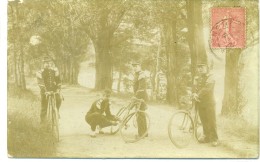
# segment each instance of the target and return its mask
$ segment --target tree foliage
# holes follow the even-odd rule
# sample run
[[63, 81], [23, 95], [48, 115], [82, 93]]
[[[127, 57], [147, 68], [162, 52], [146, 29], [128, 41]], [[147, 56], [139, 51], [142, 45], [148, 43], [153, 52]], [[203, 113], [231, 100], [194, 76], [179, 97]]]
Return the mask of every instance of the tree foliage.
[[[217, 6], [233, 6], [239, 5], [251, 9], [246, 11], [247, 29], [247, 47], [252, 47], [258, 43], [258, 23], [255, 19], [258, 15], [257, 0], [244, 1], [246, 0], [234, 1], [226, 0], [222, 1], [190, 0], [169, 1], [159, 0], [46, 0], [24, 0], [22, 4], [17, 0], [8, 3], [8, 79], [15, 82], [16, 86], [26, 89], [25, 76], [31, 75], [40, 68], [42, 57], [47, 54], [52, 57], [59, 69], [63, 82], [70, 84], [78, 84], [80, 63], [88, 59], [88, 47], [93, 45], [95, 56], [95, 88], [99, 90], [112, 87], [114, 81], [117, 80], [117, 89], [120, 90], [122, 80], [131, 73], [130, 62], [135, 61], [140, 61], [144, 69], [149, 72], [152, 92], [152, 98], [156, 99], [160, 91], [160, 85], [164, 84], [167, 90], [165, 95], [169, 104], [178, 105], [181, 98], [185, 95], [192, 85], [192, 78], [196, 73], [196, 63], [208, 63], [208, 57], [204, 37], [204, 28], [209, 26], [202, 22], [208, 22], [209, 17], [204, 13], [210, 11], [210, 7]], [[225, 92], [222, 111], [225, 115], [236, 111], [241, 113], [242, 105], [235, 100], [234, 95], [243, 100], [243, 83], [240, 78], [243, 60], [242, 56], [243, 50], [226, 50], [226, 57]], [[39, 43], [33, 43], [34, 38]], [[118, 73], [118, 78], [114, 75]]]

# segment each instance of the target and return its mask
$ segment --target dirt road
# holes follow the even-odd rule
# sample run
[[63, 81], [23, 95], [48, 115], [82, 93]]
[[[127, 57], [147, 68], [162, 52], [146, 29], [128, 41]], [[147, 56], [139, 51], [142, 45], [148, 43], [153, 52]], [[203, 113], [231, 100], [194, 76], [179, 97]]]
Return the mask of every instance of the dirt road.
[[[92, 92], [88, 89], [79, 87], [65, 87], [63, 90], [63, 94], [65, 99], [62, 105], [60, 112], [61, 117], [60, 122], [60, 141], [57, 147], [57, 157], [84, 158], [139, 158], [215, 158], [235, 158], [239, 156], [234, 153], [229, 151], [220, 145], [219, 147], [212, 147], [208, 144], [199, 144], [195, 141], [186, 148], [184, 149], [178, 149], [172, 144], [168, 136], [167, 129], [167, 125], [171, 115], [174, 111], [172, 107], [163, 106], [149, 105], [148, 113], [151, 119], [151, 125], [149, 133], [149, 137], [141, 140], [136, 143], [125, 143], [121, 138], [119, 133], [115, 135], [110, 135], [108, 129], [106, 134], [99, 135], [95, 138], [89, 137], [90, 127], [85, 122], [84, 117], [90, 106], [93, 101], [98, 98], [97, 92]], [[114, 105], [112, 111], [116, 111], [128, 101], [112, 97], [112, 104]]]

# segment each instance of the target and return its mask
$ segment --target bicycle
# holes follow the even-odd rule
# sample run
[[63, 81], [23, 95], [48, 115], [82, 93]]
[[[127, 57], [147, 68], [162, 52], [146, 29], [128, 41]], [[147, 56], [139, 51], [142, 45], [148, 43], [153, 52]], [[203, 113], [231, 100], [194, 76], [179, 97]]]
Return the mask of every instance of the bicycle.
[[190, 109], [183, 110], [179, 110], [175, 113], [172, 116], [168, 124], [168, 134], [171, 141], [177, 148], [183, 148], [189, 145], [190, 141], [195, 137], [198, 142], [199, 138], [203, 135], [203, 128], [200, 119], [198, 111], [195, 107], [194, 101], [193, 101]]
[[[145, 102], [141, 99], [133, 98], [131, 102], [128, 105], [121, 108], [116, 115], [116, 118], [118, 118], [120, 122], [117, 126], [111, 126], [111, 134], [115, 134], [119, 131], [122, 138], [126, 143], [133, 143], [138, 141], [147, 136], [150, 125], [150, 119], [148, 115], [145, 111], [140, 110], [141, 103]], [[145, 130], [145, 132], [143, 132], [141, 136], [137, 135], [138, 134], [138, 130]], [[138, 127], [138, 121], [140, 125], [144, 126], [144, 122], [146, 122], [146, 128]]]
[[56, 94], [59, 94], [59, 92], [47, 91], [49, 92], [45, 92], [45, 93], [47, 100], [48, 105], [47, 106], [47, 127], [50, 132], [51, 130], [51, 134], [54, 140], [57, 142], [59, 141], [59, 114], [58, 110], [56, 106]]

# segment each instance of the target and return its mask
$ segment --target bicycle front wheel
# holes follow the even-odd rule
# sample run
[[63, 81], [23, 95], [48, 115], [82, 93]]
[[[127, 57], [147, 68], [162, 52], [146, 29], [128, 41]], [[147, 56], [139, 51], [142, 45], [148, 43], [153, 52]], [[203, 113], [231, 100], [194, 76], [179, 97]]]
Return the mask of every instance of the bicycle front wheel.
[[[127, 114], [127, 108], [125, 107], [123, 107], [117, 112], [116, 117], [120, 119], [120, 121], [124, 119], [124, 118]], [[118, 132], [120, 128], [120, 124], [115, 125], [117, 126], [111, 126], [110, 132], [112, 135], [117, 133]]]
[[144, 111], [140, 111], [138, 112], [132, 113], [128, 115], [122, 123], [120, 127], [120, 133], [123, 140], [127, 143], [131, 143], [136, 142], [145, 137], [148, 136], [148, 132], [150, 125], [150, 119], [147, 113], [143, 112]]
[[58, 142], [59, 140], [59, 114], [57, 108], [54, 108], [53, 111], [52, 127], [52, 134], [55, 141]]
[[175, 146], [179, 148], [183, 148], [187, 146], [190, 142], [193, 137], [194, 128], [193, 121], [190, 115], [185, 111], [180, 111], [173, 114], [173, 115], [170, 120], [168, 126], [168, 134], [170, 138], [170, 139]]

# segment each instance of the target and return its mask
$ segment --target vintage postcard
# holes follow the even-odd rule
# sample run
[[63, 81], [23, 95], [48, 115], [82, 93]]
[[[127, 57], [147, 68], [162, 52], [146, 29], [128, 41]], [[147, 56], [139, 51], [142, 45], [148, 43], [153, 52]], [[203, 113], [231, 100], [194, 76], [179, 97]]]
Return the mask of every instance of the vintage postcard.
[[244, 0], [238, 1], [226, 0], [72, 0], [8, 0], [7, 6], [7, 61], [7, 150], [9, 158], [173, 158], [259, 158], [259, 153], [259, 64], [259, 2], [255, 0]]

